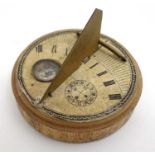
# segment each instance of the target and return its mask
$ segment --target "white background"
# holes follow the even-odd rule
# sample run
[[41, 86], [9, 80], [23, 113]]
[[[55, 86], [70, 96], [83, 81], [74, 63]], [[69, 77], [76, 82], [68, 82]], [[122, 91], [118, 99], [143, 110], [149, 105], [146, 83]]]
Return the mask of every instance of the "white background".
[[[155, 72], [155, 1], [151, 0], [71, 0], [8, 0], [0, 0], [0, 151], [83, 151], [155, 151]], [[119, 131], [107, 138], [93, 142], [82, 144], [69, 144], [50, 139], [42, 135], [27, 124], [19, 112], [11, 89], [11, 76], [12, 68], [16, 59], [24, 48], [32, 41], [42, 35], [59, 29], [76, 28], [83, 28], [85, 24], [96, 7], [102, 9], [104, 13], [102, 27], [102, 33], [106, 34], [114, 38], [121, 43], [128, 49], [138, 62], [142, 72], [144, 85], [142, 95], [138, 105], [135, 110], [131, 118]]]

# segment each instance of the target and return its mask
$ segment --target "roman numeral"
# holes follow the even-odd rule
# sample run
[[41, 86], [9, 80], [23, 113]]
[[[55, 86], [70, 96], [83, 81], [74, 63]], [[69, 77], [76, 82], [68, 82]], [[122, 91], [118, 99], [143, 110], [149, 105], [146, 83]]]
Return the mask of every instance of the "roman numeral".
[[36, 47], [36, 52], [40, 53], [41, 52], [43, 51], [43, 46], [41, 44]]
[[90, 69], [94, 68], [97, 64], [98, 66], [98, 63], [96, 63], [90, 67]]
[[110, 80], [110, 81], [103, 82], [103, 83], [105, 87], [115, 84], [115, 81], [114, 80]]
[[122, 98], [121, 94], [110, 94], [109, 97], [110, 100], [117, 100], [122, 99]]
[[98, 73], [97, 76], [101, 76], [107, 73], [107, 71], [105, 71]]
[[57, 52], [57, 45], [53, 45], [52, 50], [51, 48], [51, 53], [53, 53], [53, 54]]

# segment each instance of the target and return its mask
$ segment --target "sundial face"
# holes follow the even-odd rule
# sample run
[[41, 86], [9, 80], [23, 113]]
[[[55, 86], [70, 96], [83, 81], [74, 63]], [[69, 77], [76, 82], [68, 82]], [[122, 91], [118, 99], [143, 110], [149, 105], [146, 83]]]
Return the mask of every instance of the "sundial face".
[[128, 102], [134, 91], [136, 78], [136, 74], [135, 69], [133, 63], [131, 59], [124, 48], [117, 42], [110, 38], [106, 36], [101, 35], [101, 39], [102, 41], [111, 45], [119, 50], [119, 52], [126, 56], [126, 61], [124, 62], [117, 58], [115, 54], [114, 54], [106, 48], [101, 45], [96, 52], [88, 58], [82, 62], [80, 67], [70, 76], [53, 92], [48, 94], [48, 97], [44, 101], [40, 103], [38, 102], [48, 87], [59, 71], [63, 63], [69, 54], [73, 46], [77, 40], [79, 36], [77, 34], [78, 30], [69, 30], [67, 31], [61, 31], [49, 34], [40, 38], [31, 44], [23, 53], [19, 58], [17, 64], [16, 74], [18, 82], [17, 84], [21, 91], [26, 97], [32, 106], [36, 108], [41, 112], [46, 114], [50, 117], [56, 116], [57, 117], [65, 120], [76, 121], [92, 121], [98, 119], [102, 119], [107, 117], [121, 110]]

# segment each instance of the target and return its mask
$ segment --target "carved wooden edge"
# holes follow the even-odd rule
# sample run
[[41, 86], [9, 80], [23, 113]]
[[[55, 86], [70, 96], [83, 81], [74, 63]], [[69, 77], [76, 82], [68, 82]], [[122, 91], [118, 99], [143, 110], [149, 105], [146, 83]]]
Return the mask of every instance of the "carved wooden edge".
[[19, 110], [20, 108], [21, 113], [24, 117], [27, 122], [38, 131], [48, 137], [58, 140], [66, 142], [79, 143], [89, 142], [92, 141], [100, 139], [108, 136], [116, 131], [126, 123], [126, 122], [129, 118], [132, 112], [132, 110], [124, 117], [118, 121], [114, 124], [106, 128], [96, 129], [85, 130], [79, 131], [78, 129], [76, 130], [69, 130], [64, 128], [66, 127], [59, 129], [61, 128], [57, 128], [49, 126], [44, 122], [38, 118], [35, 117], [30, 114], [23, 109], [23, 107], [18, 104]]
[[70, 142], [86, 142], [102, 138], [114, 132], [122, 126], [128, 119], [136, 105], [140, 97], [142, 90], [142, 79], [141, 72], [136, 62], [129, 52], [127, 52], [133, 62], [134, 65], [136, 70], [136, 85], [135, 92], [126, 105], [120, 111], [104, 119], [90, 122], [72, 122], [49, 116], [37, 110], [30, 104], [25, 96], [20, 90], [17, 83], [16, 76], [16, 70], [18, 65], [18, 61], [22, 55], [22, 53], [16, 62], [13, 69], [12, 76], [12, 86], [13, 92], [17, 101], [19, 109], [27, 121], [35, 128], [42, 133], [50, 137], [60, 140]]

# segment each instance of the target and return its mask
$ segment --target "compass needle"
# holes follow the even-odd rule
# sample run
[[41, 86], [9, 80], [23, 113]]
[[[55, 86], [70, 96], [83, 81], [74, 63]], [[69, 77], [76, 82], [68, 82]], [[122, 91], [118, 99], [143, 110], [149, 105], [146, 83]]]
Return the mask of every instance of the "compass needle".
[[81, 64], [81, 63], [84, 59], [85, 58], [91, 56], [98, 48], [98, 42], [100, 35], [101, 24], [102, 18], [102, 11], [96, 8], [90, 19], [83, 30], [80, 36], [73, 47], [70, 53], [66, 59], [57, 75], [50, 85], [43, 96], [40, 101], [41, 102], [46, 98], [49, 92], [52, 92], [68, 78]]

